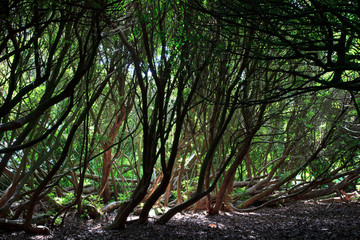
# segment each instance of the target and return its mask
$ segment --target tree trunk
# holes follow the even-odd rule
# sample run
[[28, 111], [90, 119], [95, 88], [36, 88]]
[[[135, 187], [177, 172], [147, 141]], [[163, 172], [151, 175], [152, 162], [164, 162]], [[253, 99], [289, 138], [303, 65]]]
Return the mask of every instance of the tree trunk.
[[217, 194], [217, 198], [215, 206], [213, 210], [212, 214], [216, 214], [219, 213], [220, 209], [223, 204], [223, 203], [225, 196], [228, 192], [227, 190], [230, 184], [232, 179], [233, 179], [236, 172], [237, 168], [244, 158], [248, 151], [250, 147], [253, 136], [247, 136], [247, 137], [243, 145], [241, 150], [238, 153], [236, 157], [235, 161], [231, 166], [225, 176], [223, 182], [219, 191]]
[[245, 160], [247, 173], [247, 178], [252, 178], [252, 174], [251, 163], [251, 158], [249, 152], [247, 152], [245, 156]]
[[120, 111], [113, 126], [110, 131], [109, 139], [104, 145], [103, 143], [103, 148], [104, 150], [108, 149], [105, 153], [104, 151], [103, 160], [102, 176], [101, 183], [102, 188], [101, 186], [100, 196], [102, 196], [104, 203], [108, 203], [111, 197], [111, 193], [109, 185], [109, 177], [111, 172], [112, 162], [112, 155], [110, 146], [113, 144], [118, 133], [120, 127], [125, 119], [126, 115], [126, 111], [127, 107], [123, 106]]
[[[107, 150], [109, 151], [104, 152], [103, 157], [103, 163], [102, 172], [101, 185], [100, 196], [102, 197], [105, 204], [110, 200], [111, 194], [111, 193], [108, 181], [109, 181], [110, 172], [112, 164], [112, 158], [111, 149]], [[110, 146], [108, 144], [104, 144], [102, 148], [106, 149]]]
[[151, 178], [151, 171], [149, 175], [149, 173], [145, 174], [139, 183], [133, 194], [132, 198], [118, 209], [118, 212], [113, 222], [109, 225], [104, 228], [108, 230], [117, 229], [121, 229], [125, 228], [125, 225], [127, 218], [134, 209], [143, 199], [146, 196], [148, 188], [150, 184]]

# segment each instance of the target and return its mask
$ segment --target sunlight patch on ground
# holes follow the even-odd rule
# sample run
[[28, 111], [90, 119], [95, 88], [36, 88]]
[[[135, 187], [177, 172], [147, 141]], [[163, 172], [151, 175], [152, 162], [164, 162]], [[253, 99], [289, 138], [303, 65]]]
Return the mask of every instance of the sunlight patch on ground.
[[246, 216], [252, 215], [255, 216], [259, 216], [264, 215], [259, 213], [253, 212], [240, 212], [236, 214]]

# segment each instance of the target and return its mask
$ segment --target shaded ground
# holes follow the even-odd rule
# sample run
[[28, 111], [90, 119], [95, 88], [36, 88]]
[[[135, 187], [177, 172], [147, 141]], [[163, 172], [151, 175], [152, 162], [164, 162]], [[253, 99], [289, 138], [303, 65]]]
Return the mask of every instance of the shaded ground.
[[112, 220], [113, 215], [106, 219], [85, 221], [72, 215], [67, 218], [63, 226], [52, 230], [52, 234], [48, 236], [33, 236], [27, 235], [23, 232], [4, 234], [0, 234], [0, 239], [118, 239], [165, 239], [169, 240], [176, 239], [360, 239], [360, 203], [307, 204], [298, 203], [280, 208], [265, 208], [255, 212], [245, 213], [224, 213], [214, 216], [208, 216], [201, 212], [194, 213], [179, 214], [165, 226], [150, 223], [146, 226], [130, 225], [125, 230], [113, 231], [104, 231], [101, 227]]

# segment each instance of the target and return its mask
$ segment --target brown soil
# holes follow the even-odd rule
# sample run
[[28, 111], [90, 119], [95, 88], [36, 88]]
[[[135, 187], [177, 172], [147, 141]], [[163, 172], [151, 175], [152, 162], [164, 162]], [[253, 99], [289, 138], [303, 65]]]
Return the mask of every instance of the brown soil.
[[72, 215], [68, 216], [63, 226], [52, 229], [51, 235], [45, 236], [28, 235], [23, 232], [9, 233], [0, 234], [0, 239], [119, 239], [164, 239], [168, 240], [177, 239], [318, 239], [360, 239], [360, 203], [309, 204], [297, 203], [285, 207], [269, 208], [265, 208], [255, 212], [243, 213], [223, 213], [213, 216], [208, 216], [203, 212], [178, 214], [165, 226], [152, 223], [140, 226], [135, 224], [128, 225], [126, 229], [113, 231], [106, 231], [101, 228], [111, 221], [114, 215], [109, 216], [98, 220], [84, 220]]

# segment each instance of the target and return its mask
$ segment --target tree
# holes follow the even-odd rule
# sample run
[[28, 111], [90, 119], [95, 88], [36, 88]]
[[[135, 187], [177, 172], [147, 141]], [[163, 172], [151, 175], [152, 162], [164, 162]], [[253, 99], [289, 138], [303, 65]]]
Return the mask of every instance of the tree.
[[[145, 222], [152, 207], [160, 196], [165, 192], [170, 180], [173, 167], [178, 152], [179, 142], [185, 117], [191, 106], [203, 70], [208, 63], [208, 59], [196, 54], [191, 56], [189, 51], [191, 34], [183, 24], [183, 20], [175, 21], [176, 17], [184, 17], [185, 20], [191, 16], [186, 14], [184, 9], [179, 10], [183, 16], [175, 16], [175, 10], [171, 4], [159, 1], [155, 3], [136, 3], [133, 7], [137, 17], [137, 25], [133, 25], [135, 33], [140, 33], [127, 39], [123, 31], [119, 30], [119, 35], [132, 57], [140, 92], [139, 97], [140, 106], [139, 113], [142, 129], [143, 139], [142, 148], [142, 177], [130, 200], [120, 209], [113, 223], [107, 228], [123, 228], [128, 216], [137, 205], [144, 199], [148, 189], [155, 164], [160, 161], [163, 177], [160, 184], [146, 201], [140, 216], [140, 222]], [[146, 9], [152, 9], [151, 14]]]
[[[279, 86], [278, 94], [273, 97], [281, 97], [290, 92], [294, 94], [331, 88], [335, 88], [353, 91], [359, 91], [359, 76], [355, 73], [359, 71], [358, 54], [358, 38], [359, 30], [357, 26], [360, 20], [358, 12], [359, 6], [357, 1], [304, 1], [282, 1], [274, 0], [265, 2], [261, 1], [240, 1], [222, 0], [205, 3], [196, 0], [191, 2], [193, 7], [197, 10], [213, 16], [227, 26], [239, 26], [253, 29], [261, 34], [257, 41], [267, 43], [273, 47], [267, 49], [280, 49], [279, 54], [275, 55], [260, 52], [257, 57], [261, 59], [274, 60], [284, 63], [282, 71], [287, 72], [297, 76], [290, 85]], [[234, 38], [242, 36], [230, 36], [231, 32], [227, 32], [229, 38]], [[253, 48], [255, 54], [259, 53]]]
[[[124, 228], [129, 214], [141, 207], [138, 223], [146, 223], [152, 208], [163, 205], [172, 208], [157, 220], [164, 224], [175, 214], [196, 204], [195, 209], [204, 207], [210, 215], [223, 210], [249, 211], [268, 205], [328, 195], [346, 188], [353, 190], [359, 179], [358, 155], [359, 147], [357, 140], [360, 111], [358, 104], [359, 76], [359, 4], [354, 1], [236, 1], [226, 0], [204, 1], [191, 0], [187, 1], [33, 1], [24, 1], [2, 1], [0, 8], [0, 90], [0, 185], [0, 217], [6, 220], [3, 228], [16, 226], [29, 232], [46, 233], [48, 229], [32, 226], [34, 212], [38, 205], [51, 210], [55, 220], [77, 206], [78, 215], [84, 214], [90, 198], [85, 192], [85, 185], [91, 184], [98, 202], [107, 203], [114, 198], [120, 206], [115, 219], [106, 229]], [[63, 197], [68, 192], [68, 202], [60, 204], [54, 200]]]
[[[19, 195], [21, 189], [34, 171], [39, 168], [45, 159], [40, 157], [39, 162], [32, 162], [33, 166], [28, 171], [25, 167], [28, 163], [28, 156], [32, 147], [50, 136], [54, 137], [60, 125], [67, 126], [76, 119], [67, 136], [59, 159], [53, 159], [53, 165], [40, 181], [35, 190], [28, 192], [31, 196], [31, 200], [27, 206], [27, 215], [24, 227], [28, 232], [47, 231], [30, 227], [35, 204], [42, 196], [48, 184], [65, 161], [77, 129], [84, 121], [92, 105], [101, 92], [107, 80], [93, 84], [95, 91], [91, 93], [88, 88], [91, 82], [82, 81], [94, 62], [101, 39], [102, 26], [101, 18], [105, 5], [94, 3], [94, 5], [84, 3], [79, 5], [68, 2], [61, 4], [57, 2], [24, 1], [22, 2], [9, 2], [9, 15], [4, 24], [5, 30], [2, 34], [1, 50], [4, 54], [1, 59], [4, 70], [12, 69], [7, 73], [3, 73], [6, 77], [2, 83], [2, 87], [7, 89], [1, 105], [1, 121], [2, 157], [0, 165], [0, 173], [3, 173], [10, 159], [15, 156], [14, 161], [21, 159], [21, 167], [17, 170], [20, 174], [18, 179], [13, 179], [14, 183], [6, 194], [2, 196], [2, 202], [1, 215], [5, 213]], [[82, 108], [74, 108], [74, 102], [83, 102], [87, 104]], [[86, 91], [88, 98], [84, 99], [83, 91]], [[34, 152], [32, 156], [35, 158], [39, 156]], [[47, 154], [45, 150], [41, 154]], [[65, 130], [64, 127], [59, 133]], [[74, 115], [69, 114], [73, 111]]]

